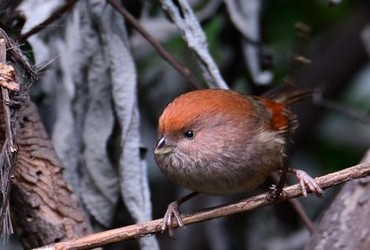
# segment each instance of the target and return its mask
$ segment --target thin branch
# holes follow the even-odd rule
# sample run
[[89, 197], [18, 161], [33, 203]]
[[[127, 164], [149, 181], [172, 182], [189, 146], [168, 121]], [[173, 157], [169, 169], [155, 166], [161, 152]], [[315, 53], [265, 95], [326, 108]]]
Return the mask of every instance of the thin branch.
[[[30, 86], [33, 81], [37, 79], [37, 74], [36, 70], [33, 65], [30, 64], [28, 60], [23, 54], [18, 45], [14, 40], [14, 39], [8, 36], [6, 32], [2, 29], [0, 27], [0, 38], [3, 38], [5, 41], [6, 50], [7, 50], [6, 56], [6, 60], [24, 69], [24, 73], [23, 78], [28, 80], [26, 81], [22, 81], [23, 83], [27, 82], [27, 83], [26, 87]], [[12, 74], [11, 71], [7, 70], [9, 72], [8, 73]]]
[[[9, 108], [10, 102], [9, 93], [7, 88], [3, 86], [0, 87], [1, 93], [1, 99], [3, 111], [3, 120], [4, 128], [5, 140], [2, 146], [1, 154], [0, 169], [0, 184], [1, 188], [2, 196], [0, 215], [0, 219], [1, 231], [7, 241], [8, 236], [13, 233], [13, 229], [10, 218], [9, 203], [9, 197], [11, 185], [11, 176], [13, 175], [15, 168], [15, 163], [16, 149], [14, 139], [14, 134], [12, 129], [11, 122], [12, 117], [10, 107]], [[7, 52], [7, 48], [8, 38], [6, 35], [0, 37], [0, 64], [6, 64]], [[0, 74], [4, 74], [7, 72], [0, 72]], [[2, 35], [6, 32], [1, 32]]]
[[[106, 231], [89, 235], [85, 237], [77, 238], [73, 240], [62, 242], [49, 246], [38, 248], [40, 250], [68, 250], [72, 249], [76, 250], [81, 249], [89, 249], [114, 243], [116, 242], [129, 240], [147, 236], [161, 231], [162, 219], [157, 219], [152, 221], [140, 223], [124, 227]], [[269, 197], [269, 193], [265, 193], [241, 201], [233, 204], [219, 206], [207, 209], [191, 214], [183, 214], [183, 221], [186, 226], [187, 225], [239, 213], [250, 211], [257, 208], [275, 204]], [[370, 175], [370, 163], [363, 163], [352, 167], [316, 178], [316, 180], [323, 189], [343, 183], [347, 181], [364, 177]], [[283, 189], [283, 197], [278, 202], [301, 196], [302, 196], [302, 191], [300, 185], [296, 184]], [[179, 226], [175, 223], [174, 228]]]
[[316, 228], [313, 222], [309, 217], [306, 212], [303, 206], [299, 201], [298, 199], [294, 198], [288, 200], [291, 205], [294, 209], [303, 223], [311, 234], [315, 233], [316, 232]]
[[113, 6], [130, 24], [135, 30], [139, 33], [152, 45], [154, 49], [156, 49], [159, 55], [173, 67], [182, 75], [191, 82], [194, 87], [198, 89], [204, 88], [199, 81], [186, 66], [181, 63], [171, 54], [158, 42], [154, 39], [136, 19], [136, 18], [131, 15], [126, 9], [115, 0], [107, 0], [107, 2]]
[[322, 97], [322, 94], [319, 90], [314, 96], [314, 103], [319, 106], [321, 106], [329, 110], [340, 113], [348, 117], [348, 118], [356, 120], [364, 124], [370, 124], [370, 115], [367, 113], [358, 111], [347, 107], [342, 104], [331, 101]]
[[55, 21], [61, 18], [65, 12], [66, 13], [69, 10], [76, 4], [78, 0], [69, 0], [63, 5], [57, 9], [45, 20], [39, 24], [37, 25], [27, 32], [18, 36], [16, 40], [20, 43], [22, 43], [28, 39], [31, 36], [39, 32]]
[[[307, 228], [312, 235], [316, 230], [315, 226], [311, 219], [310, 219], [302, 205], [298, 199], [292, 198], [294, 199], [289, 199], [288, 201], [304, 224]], [[280, 181], [280, 178], [278, 174], [277, 173], [273, 173], [271, 176], [274, 182], [277, 183]], [[287, 186], [290, 183], [286, 182], [285, 182]]]
[[[9, 178], [10, 176], [9, 174], [11, 165], [8, 156], [9, 150], [8, 144], [14, 144], [13, 137], [11, 131], [10, 119], [9, 100], [8, 92], [4, 87], [0, 87], [2, 96], [1, 100], [2, 102], [3, 114], [3, 118], [5, 125], [5, 134], [6, 138], [4, 142], [3, 147], [1, 150], [1, 159], [2, 157], [0, 168], [0, 189], [2, 193], [2, 197], [0, 215], [0, 219], [1, 231], [3, 235], [7, 238], [13, 231], [11, 223], [7, 223], [7, 216], [9, 219], [9, 196], [11, 183]], [[0, 37], [0, 63], [5, 65], [6, 61], [6, 37]], [[7, 100], [4, 100], [4, 97], [7, 98]]]

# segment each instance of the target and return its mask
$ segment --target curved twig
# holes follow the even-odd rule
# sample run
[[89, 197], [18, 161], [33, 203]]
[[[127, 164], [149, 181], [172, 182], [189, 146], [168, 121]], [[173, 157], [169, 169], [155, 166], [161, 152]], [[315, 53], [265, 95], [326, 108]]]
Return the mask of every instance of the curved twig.
[[158, 42], [154, 39], [136, 19], [120, 4], [115, 0], [107, 0], [107, 2], [115, 8], [127, 21], [135, 30], [139, 33], [152, 45], [154, 49], [156, 49], [159, 55], [172, 66], [181, 74], [192, 83], [192, 85], [198, 89], [202, 89], [203, 88], [199, 81], [186, 66], [181, 63], [171, 54]]

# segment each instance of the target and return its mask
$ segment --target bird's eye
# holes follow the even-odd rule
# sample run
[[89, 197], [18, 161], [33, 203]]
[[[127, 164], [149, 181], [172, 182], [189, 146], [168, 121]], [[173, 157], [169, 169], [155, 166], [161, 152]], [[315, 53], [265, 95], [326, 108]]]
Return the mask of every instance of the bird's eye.
[[194, 139], [195, 137], [195, 132], [191, 130], [189, 130], [184, 133], [184, 137], [187, 139]]

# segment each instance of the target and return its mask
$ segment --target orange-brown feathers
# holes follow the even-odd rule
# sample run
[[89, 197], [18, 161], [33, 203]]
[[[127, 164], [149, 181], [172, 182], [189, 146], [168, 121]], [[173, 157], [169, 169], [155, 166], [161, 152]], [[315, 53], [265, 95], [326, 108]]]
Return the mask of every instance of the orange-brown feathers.
[[270, 129], [279, 131], [284, 132], [288, 131], [293, 132], [297, 128], [298, 124], [296, 119], [296, 115], [292, 113], [289, 106], [304, 99], [312, 96], [313, 92], [311, 89], [303, 89], [297, 88], [293, 86], [286, 86], [273, 90], [266, 94], [265, 97], [258, 97], [271, 112], [272, 114], [272, 121]]
[[288, 127], [291, 126], [291, 117], [290, 119], [291, 114], [290, 113], [287, 109], [286, 105], [274, 101], [269, 99], [260, 97], [260, 99], [267, 108], [271, 111], [272, 117], [272, 122], [268, 125], [269, 129], [274, 130], [283, 131], [287, 131]]
[[300, 89], [293, 87], [284, 87], [279, 89], [272, 91], [265, 96], [259, 97], [252, 97], [243, 95], [231, 90], [211, 89], [201, 90], [189, 92], [178, 97], [165, 109], [159, 121], [159, 132], [162, 133], [180, 131], [185, 129], [191, 126], [193, 122], [199, 120], [200, 117], [204, 118], [208, 118], [221, 113], [237, 117], [242, 117], [246, 120], [250, 120], [251, 125], [258, 120], [263, 120], [268, 129], [281, 132], [292, 131], [297, 127], [296, 116], [290, 110], [288, 106], [302, 99], [312, 95], [312, 90]]
[[231, 116], [242, 117], [245, 119], [255, 119], [256, 115], [255, 107], [253, 105], [246, 97], [234, 91], [217, 89], [208, 89], [189, 92], [178, 97], [165, 109], [159, 121], [159, 132], [161, 133], [178, 131], [186, 128], [192, 125], [192, 122], [199, 120], [200, 117], [211, 117], [217, 114], [223, 113]]

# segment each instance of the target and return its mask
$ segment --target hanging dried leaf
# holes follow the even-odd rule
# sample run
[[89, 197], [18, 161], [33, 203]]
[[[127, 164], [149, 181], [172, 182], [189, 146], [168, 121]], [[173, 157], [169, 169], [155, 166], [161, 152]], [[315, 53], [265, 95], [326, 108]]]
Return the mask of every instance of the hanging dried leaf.
[[[112, 92], [115, 111], [121, 128], [121, 145], [122, 149], [119, 161], [120, 184], [122, 196], [126, 206], [133, 217], [137, 222], [151, 219], [151, 209], [150, 194], [148, 186], [146, 162], [141, 159], [140, 154], [141, 143], [139, 113], [137, 105], [137, 95], [136, 91], [137, 85], [136, 70], [131, 53], [128, 48], [129, 46], [126, 29], [121, 23], [119, 14], [111, 8], [107, 8], [99, 14], [104, 13], [102, 19], [102, 29], [101, 33], [102, 39], [102, 45], [109, 59], [109, 68], [110, 78], [112, 82]], [[143, 249], [158, 249], [157, 243], [154, 237], [140, 238], [140, 244]]]
[[245, 60], [248, 70], [256, 84], [269, 84], [272, 80], [273, 76], [272, 72], [268, 71], [264, 71], [261, 69], [260, 56], [260, 47], [259, 45], [261, 37], [260, 32], [260, 20], [261, 6], [262, 2], [258, 0], [251, 0], [247, 1], [239, 0], [225, 0], [230, 19], [241, 34], [243, 34], [244, 38], [242, 41], [243, 52]]
[[197, 57], [199, 65], [202, 70], [204, 79], [205, 79], [209, 87], [216, 88], [228, 88], [221, 75], [217, 66], [209, 52], [205, 34], [198, 20], [189, 4], [187, 0], [178, 0], [176, 5], [172, 0], [161, 0], [162, 7], [170, 16], [180, 31], [184, 39], [187, 43], [190, 49], [194, 52]]

